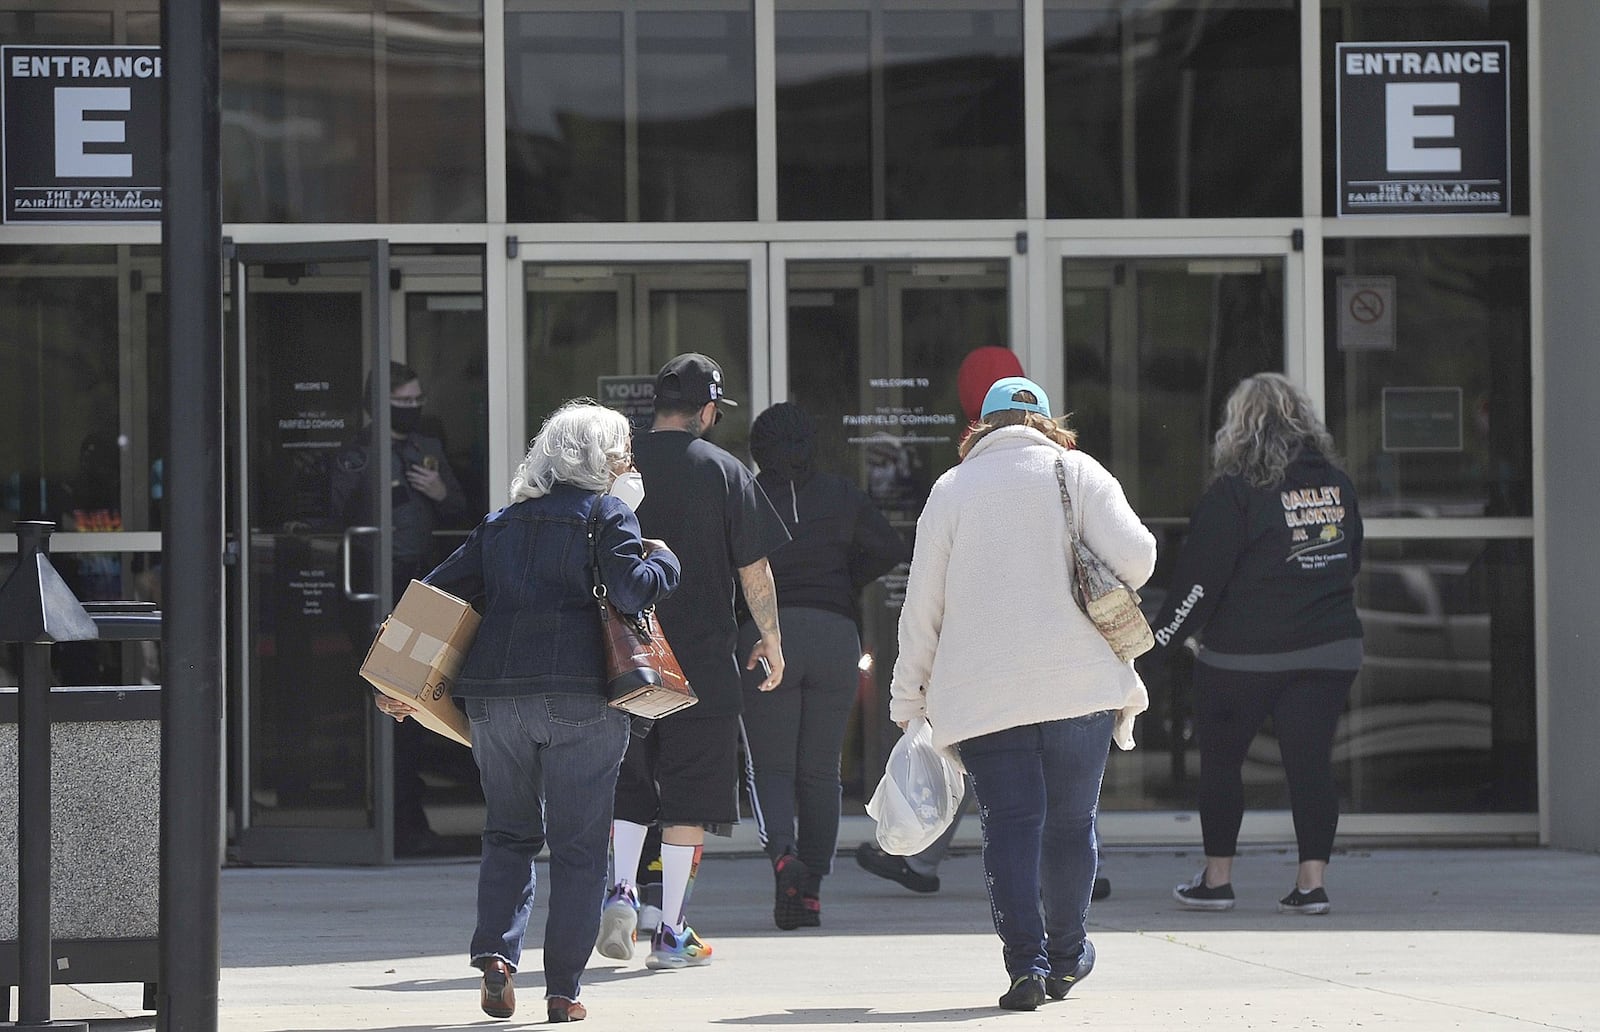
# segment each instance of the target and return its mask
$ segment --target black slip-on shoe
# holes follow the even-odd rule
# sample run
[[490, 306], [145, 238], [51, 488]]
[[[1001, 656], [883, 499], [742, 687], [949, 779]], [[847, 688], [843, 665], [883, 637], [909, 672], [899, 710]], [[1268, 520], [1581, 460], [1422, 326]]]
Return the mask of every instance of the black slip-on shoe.
[[859, 844], [855, 854], [858, 865], [874, 875], [897, 882], [909, 890], [920, 893], [932, 893], [940, 890], [940, 881], [937, 875], [927, 875], [919, 873], [910, 868], [904, 857], [889, 854], [870, 842]]
[[1045, 979], [1039, 974], [1027, 974], [1014, 979], [1008, 991], [999, 998], [998, 1005], [1003, 1009], [1017, 1011], [1034, 1011], [1042, 1004], [1046, 996]]
[[1053, 974], [1045, 979], [1046, 994], [1053, 1000], [1062, 1000], [1078, 982], [1087, 977], [1094, 968], [1096, 957], [1096, 952], [1092, 942], [1086, 939], [1082, 949], [1070, 972], [1061, 975]]

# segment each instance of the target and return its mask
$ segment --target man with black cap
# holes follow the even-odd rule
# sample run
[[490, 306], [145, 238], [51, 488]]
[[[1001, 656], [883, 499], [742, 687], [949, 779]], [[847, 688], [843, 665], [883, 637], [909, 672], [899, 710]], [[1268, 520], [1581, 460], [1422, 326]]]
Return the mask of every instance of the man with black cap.
[[[652, 939], [649, 968], [667, 970], [708, 964], [713, 952], [687, 924], [684, 915], [707, 830], [726, 835], [738, 818], [738, 756], [742, 694], [740, 668], [764, 670], [761, 690], [770, 691], [781, 682], [784, 668], [775, 588], [766, 557], [790, 536], [750, 470], [731, 454], [703, 438], [728, 405], [720, 365], [705, 355], [690, 352], [667, 361], [655, 379], [655, 416], [649, 433], [635, 435], [632, 452], [646, 491], [637, 511], [643, 535], [669, 542], [684, 570], [677, 592], [658, 606], [659, 621], [700, 701], [697, 705], [656, 723], [648, 734], [631, 741], [618, 779], [613, 830], [614, 863], [618, 881], [606, 898], [596, 949], [611, 959], [631, 959], [640, 903], [633, 882], [650, 824], [662, 825], [662, 920]], [[737, 657], [736, 580], [761, 637], [747, 657]]]

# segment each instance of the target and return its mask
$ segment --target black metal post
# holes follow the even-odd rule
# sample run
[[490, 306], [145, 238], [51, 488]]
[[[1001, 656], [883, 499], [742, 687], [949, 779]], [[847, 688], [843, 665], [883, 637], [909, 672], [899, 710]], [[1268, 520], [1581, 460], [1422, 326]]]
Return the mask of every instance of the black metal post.
[[[51, 953], [52, 782], [50, 700], [53, 676], [50, 664], [50, 607], [45, 591], [37, 591], [40, 607], [38, 627], [17, 630], [35, 639], [21, 644], [22, 660], [17, 696], [18, 776], [18, 1019], [14, 1029], [52, 1029], [61, 1032], [88, 1032], [85, 1022], [51, 1022]], [[54, 523], [29, 521], [18, 523], [18, 568], [25, 576], [40, 567], [39, 556], [48, 553], [48, 538]]]
[[219, 0], [163, 0], [164, 117], [163, 266], [170, 357], [167, 402], [170, 422], [163, 535], [163, 643], [159, 1029], [169, 1032], [216, 1032], [218, 1016], [222, 689], [222, 452], [221, 223], [219, 180]]

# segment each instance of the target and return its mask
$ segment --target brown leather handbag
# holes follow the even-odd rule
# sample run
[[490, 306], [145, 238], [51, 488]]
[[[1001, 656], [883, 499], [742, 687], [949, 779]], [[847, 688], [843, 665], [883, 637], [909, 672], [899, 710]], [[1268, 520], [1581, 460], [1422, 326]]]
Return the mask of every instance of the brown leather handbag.
[[659, 719], [695, 704], [698, 700], [656, 619], [652, 607], [636, 615], [622, 614], [610, 601], [600, 573], [598, 536], [599, 526], [599, 500], [598, 495], [591, 509], [588, 526], [593, 593], [596, 601], [606, 662], [607, 696], [609, 705], [637, 717]]

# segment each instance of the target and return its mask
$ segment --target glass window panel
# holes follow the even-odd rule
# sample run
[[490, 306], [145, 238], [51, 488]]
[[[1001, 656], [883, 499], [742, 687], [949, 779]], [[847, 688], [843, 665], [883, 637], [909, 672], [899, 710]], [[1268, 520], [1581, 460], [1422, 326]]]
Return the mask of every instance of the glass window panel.
[[874, 217], [873, 193], [870, 19], [864, 11], [781, 11], [776, 16], [777, 143], [779, 217], [783, 219], [869, 219]]
[[1366, 656], [1334, 744], [1335, 768], [1351, 809], [1357, 812], [1533, 811], [1537, 803], [1532, 544], [1526, 540], [1368, 540], [1356, 586], [1358, 611], [1364, 626]]
[[539, 12], [507, 14], [507, 112], [508, 212], [512, 221], [545, 222], [574, 221], [626, 222], [625, 127], [622, 16], [618, 13]]
[[1020, 4], [973, 3], [971, 9], [891, 10], [883, 14], [884, 206], [881, 217], [892, 219], [1021, 217], [1024, 213], [1024, 122], [1021, 17]]
[[[1327, 421], [1360, 493], [1363, 516], [1528, 516], [1532, 513], [1530, 296], [1528, 241], [1514, 238], [1341, 239], [1325, 244], [1325, 364]], [[1341, 348], [1341, 333], [1354, 343], [1353, 318], [1342, 307], [1351, 303], [1339, 283], [1345, 277], [1392, 277], [1393, 331], [1390, 349]]]
[[284, 6], [280, 9], [224, 7], [222, 26], [222, 159], [224, 220], [232, 222], [301, 222], [440, 221], [481, 219], [484, 212], [481, 4], [459, 0], [425, 4], [397, 0], [375, 15], [373, 0], [342, 4]]
[[[77, 45], [108, 44], [114, 42], [112, 15], [108, 12], [36, 11], [0, 11], [0, 41], [12, 45]], [[146, 42], [141, 39], [128, 42]]]
[[388, 142], [389, 212], [384, 222], [478, 222], [486, 218], [483, 23], [481, 0], [412, 0], [404, 6], [389, 0], [384, 47]]
[[1511, 214], [1529, 214], [1527, 0], [1322, 0], [1323, 154], [1324, 212], [1331, 215], [1338, 211], [1337, 176], [1336, 45], [1341, 42], [1478, 41], [1507, 41], [1510, 45], [1509, 138]]
[[374, 27], [371, 12], [292, 9], [272, 12], [229, 7], [222, 14], [222, 185], [224, 222], [363, 222], [377, 219], [375, 150]]
[[1050, 217], [1237, 217], [1293, 215], [1300, 211], [1299, 22], [1294, 0], [1137, 0], [1114, 5], [1048, 0], [1045, 16], [1045, 87], [1047, 210]]
[[512, 221], [676, 221], [747, 220], [755, 218], [754, 29], [749, 4], [705, 2], [694, 9], [666, 9], [640, 3], [606, 4], [614, 9], [573, 13], [531, 0], [513, 2], [507, 18], [508, 212]]
[[753, 15], [746, 12], [677, 11], [638, 14], [638, 146], [639, 220], [644, 221], [748, 220], [755, 218], [755, 99]]

